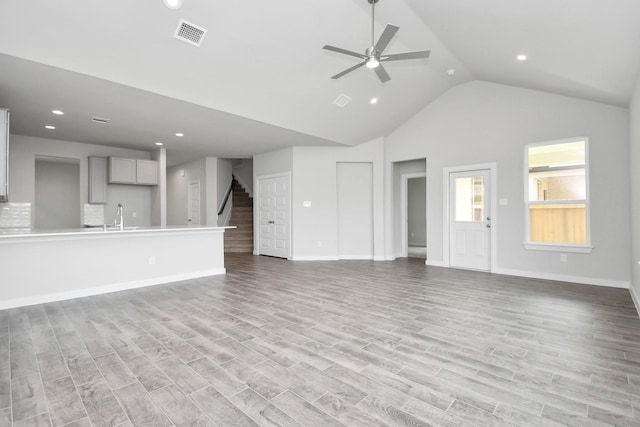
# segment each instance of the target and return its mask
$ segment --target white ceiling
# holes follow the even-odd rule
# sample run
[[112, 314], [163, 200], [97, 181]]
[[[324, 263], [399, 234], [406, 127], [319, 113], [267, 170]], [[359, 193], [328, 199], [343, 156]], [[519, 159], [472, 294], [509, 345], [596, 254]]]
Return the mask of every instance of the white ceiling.
[[[640, 15], [639, 0], [554, 0], [455, 0], [380, 0], [376, 8], [376, 39], [388, 22], [401, 27], [387, 49], [387, 53], [431, 49], [430, 59], [385, 63], [392, 80], [382, 84], [371, 70], [362, 68], [336, 81], [329, 77], [357, 63], [357, 59], [322, 50], [325, 43], [361, 52], [370, 44], [370, 6], [366, 0], [328, 0], [314, 2], [296, 0], [262, 1], [185, 0], [180, 10], [168, 10], [160, 0], [113, 0], [106, 2], [79, 0], [1, 0], [0, 5], [0, 106], [11, 108], [13, 133], [150, 150], [156, 141], [164, 141], [170, 165], [208, 155], [228, 158], [243, 157], [292, 145], [356, 145], [390, 132], [454, 85], [479, 79], [543, 90], [626, 107], [640, 67], [640, 26], [633, 21]], [[200, 49], [172, 38], [181, 17], [208, 30]], [[346, 108], [339, 108], [331, 103], [341, 92], [354, 99]], [[112, 118], [109, 125], [94, 125], [88, 120], [94, 115]], [[517, 53], [527, 53], [529, 61], [519, 64], [514, 58]], [[49, 111], [59, 107], [67, 114], [54, 118]], [[57, 130], [46, 131], [43, 127], [53, 121]], [[376, 95], [380, 101], [374, 106], [367, 101]], [[457, 69], [454, 77], [447, 76], [447, 69]], [[185, 138], [175, 138], [175, 132], [184, 132]]]

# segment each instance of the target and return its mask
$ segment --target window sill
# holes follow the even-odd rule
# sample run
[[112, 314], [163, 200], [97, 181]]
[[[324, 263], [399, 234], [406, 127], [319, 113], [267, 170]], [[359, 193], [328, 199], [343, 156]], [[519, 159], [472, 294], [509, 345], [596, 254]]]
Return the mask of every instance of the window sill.
[[539, 243], [523, 242], [524, 248], [530, 250], [547, 251], [559, 252], [582, 253], [591, 253], [594, 248], [589, 245], [572, 245], [566, 244], [544, 243]]

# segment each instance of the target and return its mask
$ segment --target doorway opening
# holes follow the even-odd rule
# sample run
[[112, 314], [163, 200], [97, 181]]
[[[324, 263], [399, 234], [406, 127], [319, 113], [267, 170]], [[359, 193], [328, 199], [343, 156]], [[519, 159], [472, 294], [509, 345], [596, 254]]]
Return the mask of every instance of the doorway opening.
[[36, 229], [72, 229], [81, 227], [80, 178], [80, 159], [45, 156], [35, 156], [35, 189], [34, 224]]
[[427, 256], [427, 218], [426, 214], [427, 202], [426, 157], [393, 163], [393, 183], [394, 253], [394, 257], [414, 257], [426, 260]]
[[407, 257], [418, 258], [426, 260], [427, 252], [427, 243], [426, 239], [427, 235], [426, 224], [426, 177], [424, 173], [419, 176], [406, 178], [406, 219], [403, 219], [403, 224], [406, 224], [406, 229], [403, 233], [407, 241]]

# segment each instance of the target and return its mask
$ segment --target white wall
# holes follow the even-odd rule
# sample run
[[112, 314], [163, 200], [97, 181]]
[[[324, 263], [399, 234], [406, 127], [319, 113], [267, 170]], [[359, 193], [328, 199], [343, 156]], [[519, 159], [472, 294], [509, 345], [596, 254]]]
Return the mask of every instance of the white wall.
[[160, 148], [150, 152], [151, 159], [158, 162], [159, 170], [159, 181], [157, 186], [152, 186], [150, 191], [151, 201], [151, 226], [167, 227], [167, 194], [166, 171], [166, 148]]
[[[37, 155], [78, 159], [80, 163], [80, 194], [81, 206], [88, 202], [88, 156], [95, 156], [109, 157], [110, 156], [141, 159], [150, 159], [150, 152], [90, 144], [86, 144], [18, 135], [10, 135], [10, 201], [15, 202], [24, 202], [31, 203], [34, 207], [35, 197], [35, 159]], [[107, 192], [107, 203], [105, 207], [105, 222], [114, 223], [117, 203], [122, 203], [125, 208], [125, 225], [142, 227], [150, 225], [151, 208], [150, 195], [150, 186], [118, 185], [109, 184]], [[132, 212], [136, 212], [136, 218], [132, 217]]]
[[640, 76], [635, 88], [630, 107], [630, 147], [631, 191], [630, 195], [631, 205], [631, 274], [632, 292], [635, 298], [636, 307], [640, 314], [640, 209], [640, 168], [637, 166], [640, 165]]
[[189, 182], [200, 181], [200, 211], [201, 225], [217, 226], [219, 204], [224, 196], [224, 191], [220, 192], [220, 187], [226, 187], [231, 176], [231, 161], [212, 157], [208, 157], [191, 162], [167, 168], [167, 222], [168, 226], [188, 225], [188, 188]]
[[51, 160], [60, 158], [43, 157], [36, 157], [35, 178], [35, 226], [39, 229], [69, 229], [82, 227], [80, 200], [80, 174], [78, 161], [69, 162], [57, 160]]
[[[287, 148], [285, 149], [259, 154], [254, 156], [253, 166], [254, 172], [254, 178], [276, 174], [288, 173], [292, 172], [293, 166], [293, 148]], [[255, 181], [254, 183], [254, 189], [255, 187]]]
[[206, 177], [206, 159], [202, 159], [168, 168], [167, 173], [167, 223], [169, 226], [188, 225], [188, 186], [189, 182], [200, 180], [200, 217], [202, 221], [207, 218], [206, 213], [207, 205], [206, 200], [207, 196], [206, 191], [207, 184]]
[[[373, 163], [374, 259], [384, 259], [384, 224], [382, 216], [384, 204], [383, 185], [384, 181], [383, 140], [381, 138], [353, 147], [293, 147], [292, 206], [292, 242], [293, 259], [338, 259], [337, 202], [337, 179], [336, 166], [338, 162], [368, 162]], [[303, 201], [310, 201], [313, 205], [307, 208], [303, 207]], [[318, 247], [318, 240], [322, 246]]]
[[373, 259], [373, 165], [369, 162], [338, 162], [337, 167], [337, 212], [338, 259]]
[[[499, 207], [493, 226], [497, 228], [497, 272], [568, 279], [582, 282], [627, 286], [630, 279], [629, 251], [630, 247], [629, 229], [630, 219], [629, 186], [629, 117], [626, 109], [530, 90], [484, 82], [474, 81], [451, 89], [386, 138], [386, 168], [391, 172], [392, 162], [423, 157], [427, 157], [427, 243], [429, 260], [443, 262], [443, 168], [482, 163], [496, 162], [498, 178], [494, 188], [499, 198], [508, 199], [508, 205]], [[586, 135], [589, 139], [590, 165], [591, 224], [593, 252], [589, 254], [568, 254], [568, 263], [561, 263], [559, 252], [525, 250], [522, 244], [525, 238], [524, 191], [524, 146], [529, 143]], [[388, 228], [393, 224], [391, 206], [386, 206]], [[386, 182], [386, 189], [393, 199], [392, 182]], [[392, 255], [392, 247], [387, 247], [387, 254]]]

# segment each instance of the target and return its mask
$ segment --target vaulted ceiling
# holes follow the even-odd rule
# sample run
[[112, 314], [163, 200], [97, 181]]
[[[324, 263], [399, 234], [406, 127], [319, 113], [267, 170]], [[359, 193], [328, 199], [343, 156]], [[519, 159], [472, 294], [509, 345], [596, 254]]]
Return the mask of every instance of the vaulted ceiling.
[[[430, 59], [392, 62], [385, 64], [392, 81], [381, 83], [373, 72], [363, 67], [336, 81], [329, 77], [357, 63], [357, 59], [320, 49], [325, 43], [362, 53], [370, 44], [371, 7], [366, 0], [328, 0], [314, 2], [296, 0], [262, 1], [186, 0], [178, 11], [166, 8], [161, 0], [113, 0], [106, 2], [79, 0], [0, 0], [0, 106], [12, 109], [12, 133], [149, 150], [159, 141], [166, 146], [170, 165], [205, 156], [242, 157], [294, 145], [354, 145], [387, 134], [453, 86], [476, 79], [536, 89], [626, 107], [640, 68], [640, 3], [636, 0], [553, 0], [455, 0], [380, 0], [376, 7], [376, 39], [388, 22], [401, 27], [385, 52], [389, 53], [431, 49]], [[191, 46], [172, 37], [181, 18], [208, 30], [200, 47]], [[331, 102], [342, 93], [353, 99], [344, 109]], [[90, 121], [93, 115], [112, 119], [108, 125], [99, 125]], [[65, 110], [65, 116], [52, 116], [51, 109]], [[526, 53], [528, 60], [520, 63], [515, 56]], [[55, 124], [56, 130], [45, 130], [45, 124]], [[368, 103], [375, 96], [378, 104]]]

